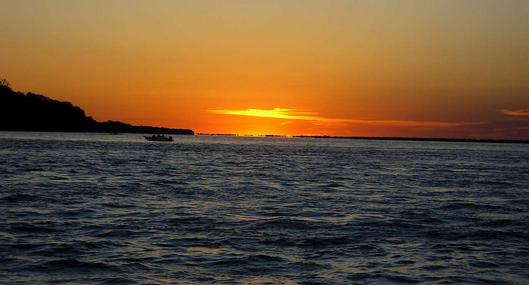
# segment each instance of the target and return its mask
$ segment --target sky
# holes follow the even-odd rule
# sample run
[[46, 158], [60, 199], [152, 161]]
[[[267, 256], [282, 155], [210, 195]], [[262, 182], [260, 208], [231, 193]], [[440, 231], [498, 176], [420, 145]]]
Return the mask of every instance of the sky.
[[6, 78], [15, 90], [37, 93], [78, 105], [98, 121], [117, 120], [137, 124], [191, 129], [199, 133], [213, 133], [303, 135], [529, 139], [529, 1], [523, 0], [272, 0], [261, 1], [243, 0], [135, 1], [131, 0], [0, 0], [0, 78]]

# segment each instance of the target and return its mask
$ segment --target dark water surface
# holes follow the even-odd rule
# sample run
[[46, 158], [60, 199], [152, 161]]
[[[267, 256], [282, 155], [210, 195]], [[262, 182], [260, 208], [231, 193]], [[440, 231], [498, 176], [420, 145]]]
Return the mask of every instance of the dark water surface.
[[175, 143], [156, 143], [144, 141], [141, 135], [0, 133], [0, 284], [183, 284], [223, 283], [264, 284], [381, 284], [406, 283], [448, 284], [457, 283], [529, 284], [529, 145], [522, 144], [374, 141], [349, 140], [205, 137], [177, 137]]

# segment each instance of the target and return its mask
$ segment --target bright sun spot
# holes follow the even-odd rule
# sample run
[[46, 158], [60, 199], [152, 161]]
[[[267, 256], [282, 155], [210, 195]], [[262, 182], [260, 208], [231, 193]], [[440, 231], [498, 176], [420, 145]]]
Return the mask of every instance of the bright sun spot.
[[324, 118], [310, 115], [311, 113], [299, 111], [293, 109], [275, 108], [270, 110], [258, 109], [234, 110], [211, 110], [209, 111], [217, 114], [232, 115], [245, 116], [267, 118], [283, 119], [292, 120], [300, 120], [321, 121], [326, 119]]

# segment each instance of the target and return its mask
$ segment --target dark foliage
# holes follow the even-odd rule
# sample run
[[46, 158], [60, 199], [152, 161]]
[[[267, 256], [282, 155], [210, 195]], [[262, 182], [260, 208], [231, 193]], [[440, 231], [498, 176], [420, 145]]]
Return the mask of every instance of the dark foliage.
[[98, 130], [105, 132], [115, 132], [138, 133], [145, 133], [168, 134], [172, 134], [179, 135], [177, 134], [188, 135], [194, 135], [194, 131], [187, 129], [176, 129], [160, 127], [144, 126], [135, 126], [125, 123], [117, 121], [108, 121], [106, 122], [98, 122]]
[[186, 129], [175, 129], [144, 126], [135, 126], [117, 121], [99, 122], [86, 115], [82, 109], [67, 102], [63, 102], [40, 95], [29, 93], [25, 94], [20, 92], [13, 91], [6, 80], [0, 80], [0, 130], [9, 131], [52, 131], [75, 132], [119, 132], [142, 133], [179, 134], [194, 135], [193, 131]]

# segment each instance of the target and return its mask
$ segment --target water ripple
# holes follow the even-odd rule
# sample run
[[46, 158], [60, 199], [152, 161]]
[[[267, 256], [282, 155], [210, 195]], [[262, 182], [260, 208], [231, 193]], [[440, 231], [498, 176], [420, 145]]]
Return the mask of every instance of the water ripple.
[[526, 284], [529, 280], [529, 151], [525, 145], [430, 142], [370, 141], [201, 137], [180, 137], [172, 144], [148, 143], [139, 135], [0, 133], [0, 281], [7, 284], [356, 284], [424, 283], [429, 284]]

